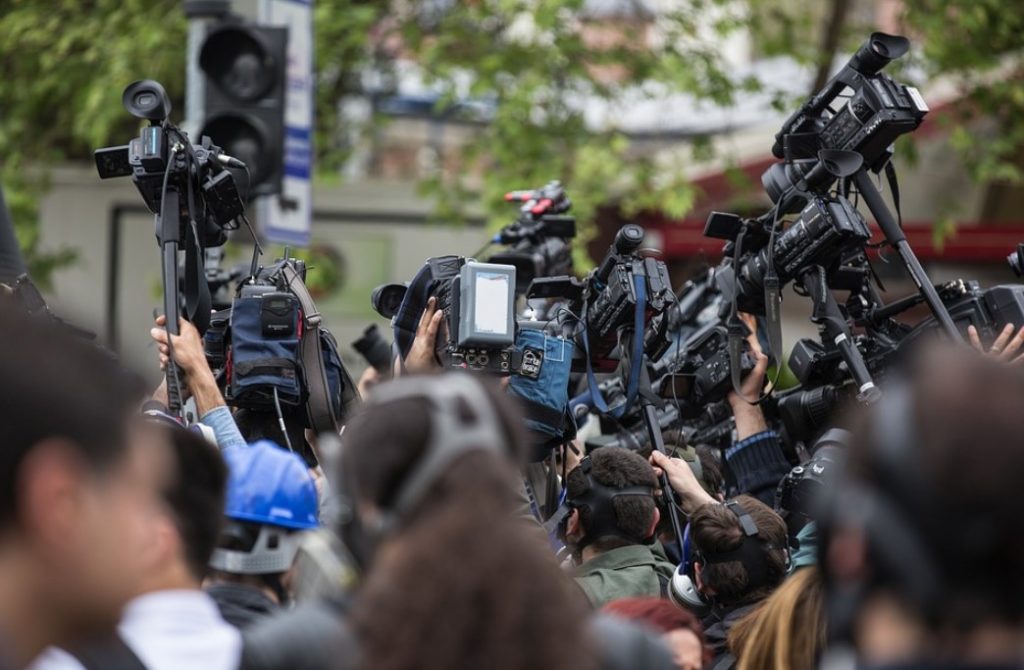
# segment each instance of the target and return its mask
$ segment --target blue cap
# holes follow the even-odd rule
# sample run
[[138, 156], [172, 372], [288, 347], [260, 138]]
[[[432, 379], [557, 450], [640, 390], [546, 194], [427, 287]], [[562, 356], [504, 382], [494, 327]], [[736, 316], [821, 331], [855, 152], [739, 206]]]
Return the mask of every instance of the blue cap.
[[303, 530], [318, 527], [318, 500], [314, 481], [304, 461], [296, 454], [284, 450], [268, 440], [262, 440], [245, 447], [230, 447], [222, 452], [229, 469], [225, 515], [236, 520]]

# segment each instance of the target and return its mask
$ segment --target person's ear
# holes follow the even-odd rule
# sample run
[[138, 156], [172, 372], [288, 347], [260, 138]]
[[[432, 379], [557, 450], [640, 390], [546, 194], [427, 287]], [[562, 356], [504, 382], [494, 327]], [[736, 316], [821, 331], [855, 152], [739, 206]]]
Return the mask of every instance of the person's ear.
[[660, 512], [659, 507], [655, 506], [651, 525], [647, 533], [647, 537], [653, 537], [655, 534], [658, 525], [660, 521]]
[[566, 539], [573, 541], [577, 541], [582, 538], [583, 534], [582, 524], [580, 518], [579, 509], [573, 509], [570, 513], [566, 526]]
[[704, 594], [715, 596], [715, 590], [707, 586], [702, 579], [703, 565], [699, 562], [694, 562], [694, 570], [695, 584], [698, 592]]
[[19, 514], [19, 524], [28, 531], [27, 535], [54, 556], [60, 555], [81, 529], [79, 519], [87, 504], [85, 490], [87, 473], [84, 464], [74, 451], [72, 446], [61, 440], [53, 439], [36, 445], [24, 457], [21, 464], [16, 491]]

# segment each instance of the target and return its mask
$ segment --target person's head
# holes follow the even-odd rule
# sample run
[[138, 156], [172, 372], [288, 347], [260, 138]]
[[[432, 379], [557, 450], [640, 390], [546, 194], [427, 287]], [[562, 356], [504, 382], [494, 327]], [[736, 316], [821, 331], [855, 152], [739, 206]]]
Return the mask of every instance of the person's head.
[[660, 634], [663, 640], [672, 652], [674, 661], [678, 670], [699, 670], [712, 661], [711, 649], [704, 642], [703, 626], [695, 615], [666, 600], [652, 597], [639, 597], [615, 600], [605, 605], [601, 611], [617, 617], [634, 621]]
[[[482, 459], [497, 466], [486, 468], [473, 480], [487, 484], [486, 503], [511, 504], [517, 484], [514, 466], [521, 464], [525, 453], [525, 436], [520, 415], [495, 386], [466, 373], [452, 373], [434, 377], [411, 377], [375, 388], [365, 408], [347, 425], [344, 436], [341, 463], [342, 493], [351, 511], [343, 524], [342, 535], [356, 559], [368, 565], [379, 542], [388, 540], [399, 526], [411, 525], [421, 513], [430, 509], [444, 491], [445, 471], [438, 466], [451, 465], [458, 470], [466, 460]], [[437, 484], [434, 494], [427, 497], [424, 486]]]
[[144, 591], [178, 588], [197, 588], [208, 570], [207, 565], [222, 524], [227, 474], [226, 466], [216, 447], [210, 444], [197, 433], [180, 427], [161, 426], [157, 428], [163, 433], [171, 446], [169, 458], [165, 459], [166, 480], [162, 492], [164, 514], [157, 526], [157, 538], [145, 553], [149, 566], [149, 576], [143, 587]]
[[698, 590], [705, 596], [722, 605], [735, 605], [755, 602], [767, 596], [786, 576], [788, 559], [786, 527], [781, 518], [770, 508], [752, 497], [744, 495], [722, 503], [708, 503], [697, 509], [690, 520], [691, 536], [694, 549], [694, 564]]
[[589, 648], [583, 624], [587, 606], [571, 581], [563, 574], [536, 527], [515, 516], [519, 504], [517, 467], [526, 449], [521, 420], [511, 401], [492, 384], [463, 372], [426, 377], [406, 377], [377, 387], [344, 432], [341, 463], [344, 498], [353, 509], [341, 532], [350, 549], [361, 556], [368, 573], [354, 607], [355, 622], [363, 640], [367, 668], [538, 668], [589, 667]]
[[653, 495], [657, 483], [652, 466], [636, 453], [623, 448], [605, 447], [594, 451], [578, 466], [568, 473], [566, 480], [567, 502], [572, 510], [564, 523], [565, 541], [577, 551], [590, 547], [598, 554], [618, 547], [645, 543], [652, 537], [660, 517]]
[[1020, 494], [1020, 473], [1024, 471], [1024, 410], [1024, 377], [1019, 370], [965, 351], [936, 347], [915, 358], [903, 383], [891, 383], [882, 401], [860, 412], [850, 429], [855, 437], [845, 469], [832, 487], [835, 497], [822, 521], [821, 556], [830, 608], [854, 613], [847, 619], [836, 616], [830, 624], [838, 635], [851, 638], [870, 663], [894, 663], [921, 656], [940, 641], [947, 657], [959, 660], [982, 652], [987, 662], [1018, 660], [1024, 630], [1024, 498]]
[[[33, 605], [46, 611], [45, 626], [61, 639], [30, 640], [32, 633], [22, 631], [17, 641], [0, 631], [9, 644], [57, 643], [113, 626], [124, 603], [131, 597], [144, 570], [139, 553], [151, 541], [152, 520], [160, 508], [157, 496], [159, 473], [153, 466], [153, 458], [164, 446], [143, 424], [134, 409], [142, 397], [142, 386], [107, 354], [52, 321], [28, 317], [6, 304], [0, 304], [0, 521], [0, 580], [12, 580], [4, 586], [7, 605], [14, 605], [15, 590], [31, 590]], [[23, 611], [19, 624], [30, 627], [29, 611]], [[0, 612], [0, 628], [8, 624]]]
[[826, 624], [823, 583], [819, 569], [811, 567], [799, 570], [789, 577], [756, 609], [737, 622], [729, 633], [729, 646], [738, 661], [737, 670], [773, 670], [777, 668], [818, 668], [819, 657], [826, 645]]
[[314, 481], [303, 459], [264, 440], [244, 448], [230, 448], [223, 453], [229, 469], [226, 506], [224, 512], [225, 524], [209, 562], [214, 571], [210, 579], [246, 584], [265, 590], [281, 604], [290, 600], [286, 575], [292, 568], [301, 543], [303, 531], [318, 528], [318, 499]]

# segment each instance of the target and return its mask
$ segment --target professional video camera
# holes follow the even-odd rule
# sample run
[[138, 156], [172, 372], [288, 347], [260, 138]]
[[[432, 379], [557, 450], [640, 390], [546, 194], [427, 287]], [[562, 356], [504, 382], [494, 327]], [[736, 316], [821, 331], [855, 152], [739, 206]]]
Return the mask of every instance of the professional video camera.
[[[943, 303], [910, 248], [901, 229], [867, 174], [885, 170], [895, 191], [895, 176], [891, 162], [893, 140], [918, 127], [929, 109], [915, 88], [894, 81], [879, 71], [907, 52], [910, 43], [904, 38], [875, 32], [831, 81], [784, 123], [773, 145], [773, 155], [785, 160], [767, 169], [761, 180], [774, 206], [767, 214], [751, 219], [715, 212], [709, 218], [704, 234], [727, 241], [724, 252], [726, 259], [717, 272], [719, 286], [733, 306], [726, 323], [729, 370], [734, 388], [739, 388], [742, 335], [737, 314], [740, 310], [765, 316], [770, 350], [781, 354], [781, 288], [790, 282], [813, 301], [812, 321], [819, 325], [822, 337], [821, 355], [842, 362], [844, 372], [854, 378], [858, 400], [871, 403], [880, 396], [867, 363], [848, 322], [851, 312], [873, 313], [881, 302], [871, 283], [874, 276], [865, 250], [872, 236], [867, 223], [847, 198], [852, 183], [871, 210], [891, 245], [895, 247], [942, 327], [953, 337], [960, 338]], [[851, 291], [845, 313], [832, 293], [834, 288]], [[800, 212], [783, 233], [779, 228], [784, 216]], [[838, 193], [831, 191], [839, 181]]]
[[304, 261], [290, 257], [286, 255], [268, 267], [255, 268], [238, 287], [230, 308], [216, 312], [204, 337], [204, 346], [208, 362], [221, 384], [226, 398], [232, 406], [276, 415], [283, 425], [285, 408], [297, 408], [306, 426], [320, 433], [337, 432], [356, 399], [355, 386], [343, 364], [334, 337], [322, 326], [320, 314], [305, 285], [307, 267]]
[[[162, 266], [164, 302], [168, 333], [174, 335], [179, 333], [177, 318], [181, 309], [179, 296], [178, 253], [182, 245], [185, 251], [185, 309], [189, 319], [202, 334], [210, 323], [211, 297], [204, 271], [203, 254], [204, 247], [222, 245], [226, 239], [224, 231], [240, 218], [244, 220], [244, 205], [227, 165], [246, 169], [242, 162], [225, 154], [204, 137], [199, 145], [192, 144], [186, 134], [168, 121], [171, 103], [163, 87], [153, 80], [141, 80], [128, 85], [122, 96], [123, 105], [131, 115], [151, 122], [127, 145], [99, 149], [94, 154], [100, 178], [130, 176], [150, 211], [156, 215], [155, 225], [157, 237], [162, 249]], [[180, 374], [173, 360], [167, 367], [169, 405], [173, 414], [181, 411]]]
[[352, 342], [352, 347], [381, 375], [386, 379], [392, 375], [392, 348], [388, 341], [382, 336], [376, 324], [370, 324], [358, 339]]
[[638, 253], [645, 234], [643, 228], [634, 224], [628, 224], [619, 230], [610, 249], [599, 266], [582, 280], [566, 276], [534, 279], [527, 294], [528, 298], [564, 298], [569, 304], [556, 317], [576, 339], [577, 350], [586, 353], [582, 363], [600, 373], [614, 370], [622, 356], [619, 347], [619, 336], [624, 329], [632, 332], [634, 358], [638, 363], [644, 352], [644, 333], [652, 318], [664, 312], [675, 300], [667, 270], [663, 261]]
[[516, 267], [516, 294], [524, 294], [535, 278], [570, 274], [573, 268], [570, 240], [576, 236], [576, 219], [565, 214], [571, 207], [571, 202], [559, 181], [553, 181], [538, 189], [512, 191], [505, 195], [505, 201], [522, 203], [519, 216], [513, 223], [505, 227], [490, 242], [507, 245], [507, 249], [489, 256], [489, 263], [508, 265]]
[[[170, 216], [180, 227], [180, 237], [184, 237], [190, 222], [202, 227], [198, 231], [205, 246], [219, 246], [225, 242], [224, 228], [244, 213], [244, 206], [233, 177], [226, 167], [246, 168], [242, 162], [225, 154], [204, 135], [199, 145], [192, 144], [186, 134], [167, 121], [172, 105], [163, 87], [152, 80], [141, 80], [131, 84], [125, 89], [122, 100], [127, 111], [138, 118], [148, 120], [152, 123], [127, 145], [98, 149], [94, 154], [99, 175], [102, 179], [130, 176], [150, 211], [155, 214]], [[175, 198], [165, 205], [165, 197], [173, 194]]]
[[[838, 170], [829, 162], [842, 161], [842, 153], [851, 152], [859, 155], [865, 168], [877, 173], [888, 166], [893, 153], [892, 144], [898, 137], [917, 128], [929, 110], [917, 88], [896, 82], [880, 72], [890, 62], [906, 54], [911, 44], [905, 37], [875, 32], [858, 50], [844, 67], [815, 95], [804, 103], [783, 125], [775, 137], [772, 154], [786, 162], [773, 165], [762, 176], [762, 183], [768, 195], [783, 213], [799, 211], [806, 193], [820, 193], [834, 183]], [[841, 94], [850, 91], [841, 107], [833, 110], [833, 104], [843, 99]]]

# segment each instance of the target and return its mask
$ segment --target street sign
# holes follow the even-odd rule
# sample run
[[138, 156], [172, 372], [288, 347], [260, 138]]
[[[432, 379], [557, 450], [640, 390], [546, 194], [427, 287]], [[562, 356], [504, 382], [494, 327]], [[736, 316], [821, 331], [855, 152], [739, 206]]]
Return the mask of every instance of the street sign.
[[265, 235], [269, 241], [301, 246], [309, 246], [312, 220], [313, 117], [313, 0], [264, 0], [261, 6], [261, 24], [288, 27], [288, 37], [284, 120], [285, 126], [282, 187], [280, 195], [264, 198], [260, 208], [260, 217]]

